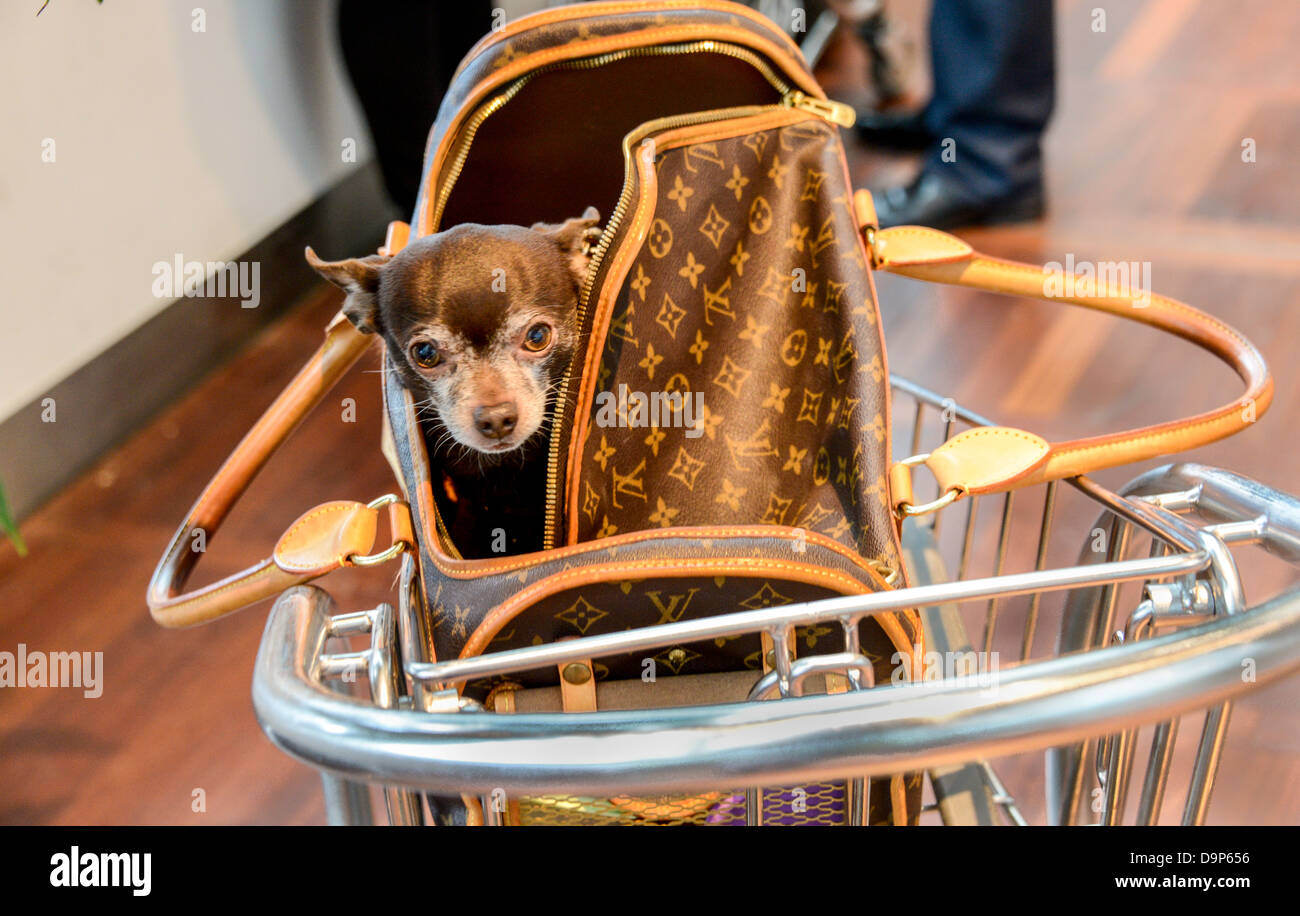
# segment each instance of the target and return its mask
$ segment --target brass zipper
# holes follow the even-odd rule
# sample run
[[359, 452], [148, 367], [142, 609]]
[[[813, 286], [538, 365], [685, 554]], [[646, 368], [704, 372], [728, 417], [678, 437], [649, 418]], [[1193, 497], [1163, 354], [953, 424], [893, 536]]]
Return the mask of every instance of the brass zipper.
[[[780, 103], [770, 106], [747, 106], [672, 116], [644, 123], [624, 138], [625, 181], [617, 204], [592, 255], [586, 280], [579, 298], [577, 322], [581, 328], [598, 270], [629, 207], [635, 186], [631, 147], [653, 132], [710, 121], [749, 116], [774, 107], [795, 107], [842, 126], [852, 126], [856, 118], [851, 107], [841, 103], [818, 99], [792, 87], [759, 55], [735, 44], [710, 40], [677, 44], [624, 49], [590, 57], [544, 65], [516, 79], [476, 111], [462, 129], [443, 186], [438, 192], [431, 226], [436, 232], [449, 198], [467, 160], [475, 135], [485, 120], [506, 105], [538, 74], [565, 69], [593, 69], [633, 57], [668, 56], [701, 53], [716, 53], [742, 60], [758, 71], [781, 96]], [[553, 548], [557, 539], [558, 481], [561, 424], [573, 374], [572, 364], [565, 372], [552, 413], [547, 472], [543, 549]], [[439, 529], [443, 525], [434, 505], [435, 519]]]

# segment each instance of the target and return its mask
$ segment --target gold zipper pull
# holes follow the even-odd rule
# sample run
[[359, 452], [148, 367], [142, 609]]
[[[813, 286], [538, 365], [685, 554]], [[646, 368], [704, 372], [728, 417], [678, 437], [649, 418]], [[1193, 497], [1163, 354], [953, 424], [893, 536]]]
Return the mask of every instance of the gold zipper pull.
[[831, 100], [824, 100], [809, 96], [798, 90], [792, 90], [783, 97], [783, 105], [810, 112], [826, 120], [846, 128], [853, 127], [858, 119], [855, 110], [847, 104]]

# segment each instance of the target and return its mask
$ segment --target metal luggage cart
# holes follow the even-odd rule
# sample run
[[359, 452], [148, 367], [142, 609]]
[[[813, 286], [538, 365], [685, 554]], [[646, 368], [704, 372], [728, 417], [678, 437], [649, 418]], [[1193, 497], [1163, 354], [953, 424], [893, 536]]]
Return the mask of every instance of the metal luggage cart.
[[[1205, 822], [1234, 698], [1300, 669], [1300, 583], [1248, 606], [1232, 548], [1254, 544], [1291, 565], [1300, 565], [1300, 500], [1229, 472], [1193, 463], [1153, 469], [1114, 492], [1085, 477], [953, 504], [903, 526], [908, 586], [885, 592], [786, 605], [433, 663], [411, 557], [404, 558], [397, 605], [339, 614], [326, 592], [308, 585], [284, 592], [271, 611], [255, 666], [252, 700], [263, 729], [278, 747], [321, 772], [331, 823], [370, 823], [372, 787], [381, 786], [389, 823], [428, 822], [426, 795], [470, 798], [486, 823], [862, 823], [866, 778], [924, 771], [934, 799], [921, 818], [949, 823], [1026, 823], [1027, 817], [989, 760], [1043, 751], [1041, 819], [1050, 823], [1153, 824], [1180, 807], [1183, 825]], [[755, 677], [748, 702], [584, 713], [495, 713], [456, 692], [454, 684], [476, 678], [756, 632], [767, 632], [776, 648], [774, 671]], [[871, 667], [857, 647], [857, 623], [865, 616], [908, 607], [922, 610], [928, 649], [914, 680], [871, 686]], [[990, 421], [902, 378], [892, 377], [896, 419], [911, 422], [911, 455], [930, 439]], [[794, 657], [792, 627], [843, 626], [843, 651]], [[831, 672], [848, 681], [843, 693], [804, 695], [806, 681]], [[1184, 795], [1174, 793], [1177, 747], [1194, 751]], [[1204, 711], [1204, 723], [1194, 744], [1178, 744], [1179, 724]], [[1051, 565], [1053, 550], [1083, 544], [1074, 565]], [[803, 806], [773, 806], [783, 791], [804, 792]], [[1149, 725], [1151, 738], [1139, 771], [1139, 732]], [[1056, 530], [1083, 518], [1082, 531]], [[359, 651], [341, 641], [369, 638]]]

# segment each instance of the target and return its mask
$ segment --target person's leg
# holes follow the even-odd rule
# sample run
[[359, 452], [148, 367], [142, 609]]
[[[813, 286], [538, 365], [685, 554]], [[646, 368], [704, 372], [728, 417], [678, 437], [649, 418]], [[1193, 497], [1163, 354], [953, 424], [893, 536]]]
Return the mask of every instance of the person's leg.
[[408, 215], [412, 212], [420, 183], [425, 141], [453, 72], [466, 52], [491, 26], [491, 4], [485, 0], [459, 0], [455, 3], [376, 3], [363, 0], [340, 0], [338, 26], [345, 64], [370, 128], [386, 189], [396, 204]]
[[934, 92], [922, 115], [926, 130], [936, 139], [928, 151], [920, 178], [909, 187], [885, 191], [879, 204], [882, 225], [918, 222], [945, 226], [1033, 217], [1042, 213], [1042, 136], [1053, 109], [1055, 90], [1055, 63], [1052, 0], [934, 0], [930, 30]]
[[[1039, 182], [1042, 173], [1041, 138], [1053, 110], [1055, 67], [1052, 0], [935, 0], [931, 24], [934, 94], [924, 113], [925, 124], [941, 144], [931, 151], [927, 165], [950, 166], [966, 186], [981, 197], [1003, 196]], [[942, 138], [952, 138], [955, 161], [945, 162], [942, 158]]]

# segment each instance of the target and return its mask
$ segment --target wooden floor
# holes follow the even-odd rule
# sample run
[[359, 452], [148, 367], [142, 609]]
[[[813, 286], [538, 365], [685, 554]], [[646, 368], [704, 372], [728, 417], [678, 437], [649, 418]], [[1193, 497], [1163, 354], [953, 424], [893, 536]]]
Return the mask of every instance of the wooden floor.
[[[173, 529], [211, 472], [314, 347], [338, 300], [323, 290], [24, 523], [30, 557], [0, 545], [0, 650], [103, 651], [104, 696], [87, 700], [72, 690], [0, 691], [0, 823], [321, 823], [323, 816], [317, 777], [270, 746], [254, 720], [248, 692], [265, 606], [196, 630], [164, 632], [152, 623], [143, 604], [146, 582]], [[1262, 347], [1277, 379], [1274, 407], [1246, 434], [1187, 455], [1300, 493], [1300, 367], [1300, 187], [1293, 175], [1300, 120], [1300, 4], [1256, 1], [1150, 0], [1109, 6], [1106, 32], [1091, 31], [1092, 3], [1062, 2], [1058, 19], [1059, 103], [1047, 143], [1051, 215], [1041, 223], [966, 233], [978, 249], [1024, 260], [1150, 260], [1154, 288], [1202, 307], [1232, 323]], [[1074, 311], [885, 278], [880, 284], [891, 368], [1002, 422], [1053, 436], [1087, 434], [1184, 415], [1231, 398], [1235, 377], [1192, 347], [1132, 325]], [[325, 498], [368, 499], [395, 488], [379, 449], [378, 383], [368, 358], [299, 431], [233, 514], [205, 561], [213, 578], [258, 560], [298, 512]], [[1237, 705], [1209, 820], [1215, 823], [1300, 823], [1300, 678], [1260, 690]], [[1063, 497], [1048, 564], [1070, 564], [1092, 518], [1082, 499]], [[1036, 756], [994, 762], [1032, 820], [1041, 818], [1041, 763]], [[328, 581], [340, 607], [361, 608], [390, 592], [392, 571], [380, 569]], [[1250, 599], [1262, 598], [1295, 580], [1289, 569], [1249, 552], [1240, 555]], [[827, 61], [827, 91], [849, 101], [861, 95], [855, 47], [841, 44]], [[1016, 504], [1014, 569], [1031, 547], [1042, 495], [1027, 495]], [[851, 163], [858, 182], [905, 174], [910, 164], [854, 149]], [[1026, 608], [1010, 601], [1002, 612], [996, 645], [1014, 653]], [[992, 503], [979, 519], [982, 545], [997, 535]], [[1050, 650], [1052, 618], [1045, 608], [1035, 654]], [[1139, 470], [1128, 468], [1097, 476], [1116, 487]], [[341, 401], [356, 398], [356, 423], [343, 422]], [[1241, 161], [1243, 139], [1255, 140], [1257, 162]], [[1200, 727], [1189, 718], [1183, 725], [1184, 747]], [[1186, 747], [1174, 777], [1185, 779]]]

